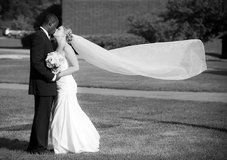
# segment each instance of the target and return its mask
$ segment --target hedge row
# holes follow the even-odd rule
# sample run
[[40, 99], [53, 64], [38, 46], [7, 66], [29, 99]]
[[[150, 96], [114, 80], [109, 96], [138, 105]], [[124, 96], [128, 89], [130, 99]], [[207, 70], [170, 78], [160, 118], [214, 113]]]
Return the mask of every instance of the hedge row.
[[[92, 35], [82, 36], [85, 38], [106, 49], [113, 49], [127, 46], [139, 44], [143, 44], [147, 42], [146, 41], [144, 38], [130, 34], [113, 34], [111, 35]], [[30, 43], [31, 37], [30, 35], [26, 36], [27, 37], [22, 38], [22, 43], [24, 48], [28, 48]]]
[[85, 38], [104, 48], [110, 50], [108, 49], [113, 49], [127, 46], [139, 44], [143, 44], [147, 42], [144, 38], [130, 34], [112, 34], [110, 35], [96, 35], [84, 36], [84, 38]]

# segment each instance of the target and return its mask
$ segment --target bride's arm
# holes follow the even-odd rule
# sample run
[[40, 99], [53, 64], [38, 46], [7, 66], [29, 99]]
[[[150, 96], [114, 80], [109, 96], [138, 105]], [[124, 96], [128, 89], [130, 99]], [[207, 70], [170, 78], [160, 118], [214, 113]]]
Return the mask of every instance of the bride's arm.
[[71, 46], [68, 45], [64, 48], [65, 52], [65, 56], [69, 64], [69, 68], [61, 72], [60, 72], [58, 76], [61, 77], [68, 75], [70, 75], [75, 72], [79, 70], [79, 65], [77, 57]]

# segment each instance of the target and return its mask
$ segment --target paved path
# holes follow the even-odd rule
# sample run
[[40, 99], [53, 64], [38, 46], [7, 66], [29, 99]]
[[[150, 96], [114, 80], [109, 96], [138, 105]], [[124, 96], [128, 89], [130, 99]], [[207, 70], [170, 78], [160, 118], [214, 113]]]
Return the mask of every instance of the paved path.
[[30, 53], [28, 49], [10, 49], [0, 48], [0, 54], [1, 52], [0, 57], [0, 59], [21, 59], [30, 58], [29, 52]]
[[29, 58], [29, 55], [24, 55], [14, 54], [16, 55], [12, 54], [9, 55], [5, 54], [1, 54], [0, 57], [0, 59], [22, 59]]
[[0, 48], [0, 52], [5, 53], [9, 53], [22, 54], [29, 54], [30, 53], [29, 49], [13, 49], [9, 48], [11, 49], [7, 48]]
[[[109, 89], [93, 88], [79, 87], [78, 88], [78, 93], [87, 94], [92, 94], [105, 95], [116, 96], [135, 97], [153, 98], [158, 99], [164, 99], [183, 100], [209, 102], [220, 102], [227, 103], [227, 93], [209, 92], [185, 92], [165, 91], [151, 91], [131, 90]], [[28, 89], [28, 85], [22, 84], [0, 83], [0, 89], [11, 89], [26, 90]]]

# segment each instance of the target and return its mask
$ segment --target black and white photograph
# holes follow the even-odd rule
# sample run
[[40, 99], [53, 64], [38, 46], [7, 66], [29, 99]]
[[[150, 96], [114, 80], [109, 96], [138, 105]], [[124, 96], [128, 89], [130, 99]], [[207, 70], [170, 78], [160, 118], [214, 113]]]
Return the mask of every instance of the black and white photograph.
[[227, 0], [222, 0], [0, 0], [0, 160], [169, 160], [222, 160], [227, 159]]

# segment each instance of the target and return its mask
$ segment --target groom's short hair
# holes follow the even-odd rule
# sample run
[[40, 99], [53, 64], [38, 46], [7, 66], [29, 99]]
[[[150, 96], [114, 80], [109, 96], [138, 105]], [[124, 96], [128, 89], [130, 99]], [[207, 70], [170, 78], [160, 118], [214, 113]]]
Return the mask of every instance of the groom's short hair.
[[59, 21], [56, 15], [50, 13], [48, 14], [44, 17], [43, 24], [47, 24], [51, 23], [51, 24], [55, 23], [59, 23]]

